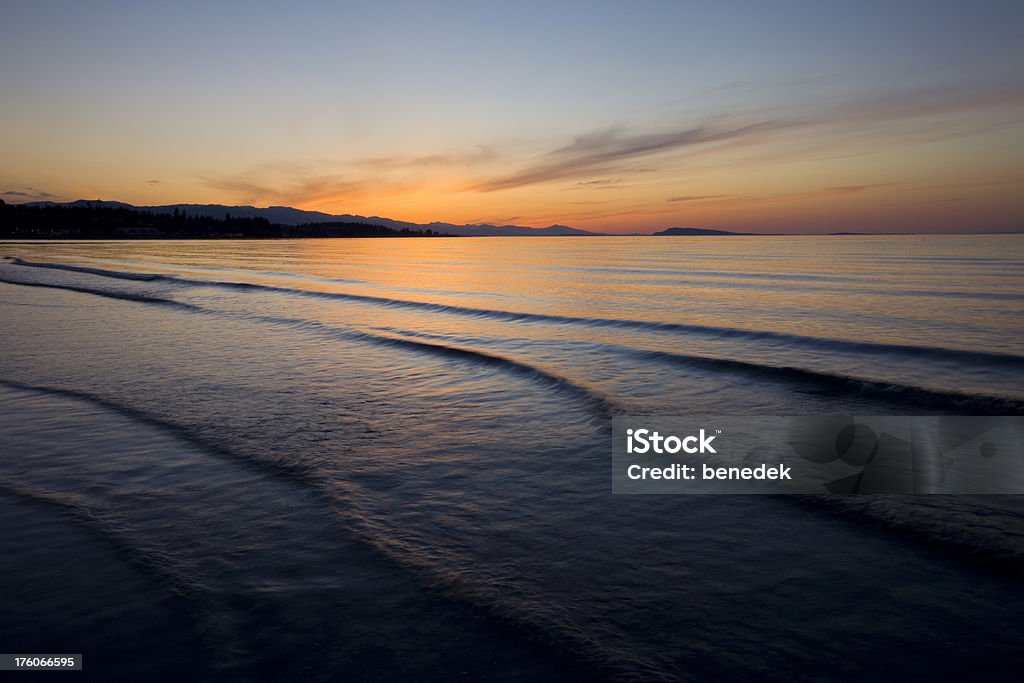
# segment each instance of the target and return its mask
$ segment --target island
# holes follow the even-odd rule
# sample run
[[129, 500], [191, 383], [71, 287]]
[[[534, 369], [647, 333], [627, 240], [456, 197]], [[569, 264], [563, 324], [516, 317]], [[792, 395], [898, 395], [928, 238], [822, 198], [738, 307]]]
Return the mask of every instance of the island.
[[725, 236], [746, 235], [751, 233], [743, 233], [721, 230], [697, 228], [671, 227], [659, 232], [651, 233], [655, 236]]

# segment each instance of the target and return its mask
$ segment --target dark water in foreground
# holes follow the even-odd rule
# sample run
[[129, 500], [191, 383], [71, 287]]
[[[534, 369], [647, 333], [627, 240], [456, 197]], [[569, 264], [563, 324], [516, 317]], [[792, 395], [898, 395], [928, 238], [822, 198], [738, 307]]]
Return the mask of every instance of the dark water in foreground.
[[8, 652], [86, 652], [85, 670], [125, 679], [158, 674], [175, 677], [464, 680], [911, 677], [1014, 679], [1024, 643], [1024, 503], [1017, 497], [628, 497], [610, 495], [608, 416], [615, 414], [1024, 414], [1024, 238], [974, 238], [539, 238], [0, 244], [0, 274], [0, 605], [0, 641]]

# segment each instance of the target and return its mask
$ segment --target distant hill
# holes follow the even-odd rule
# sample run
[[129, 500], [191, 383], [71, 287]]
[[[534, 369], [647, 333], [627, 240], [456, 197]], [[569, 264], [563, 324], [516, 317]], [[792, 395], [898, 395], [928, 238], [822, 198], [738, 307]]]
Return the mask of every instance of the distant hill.
[[370, 217], [346, 214], [336, 215], [281, 206], [266, 207], [189, 204], [181, 204], [154, 206], [136, 206], [117, 201], [78, 200], [66, 203], [44, 202], [31, 202], [27, 206], [57, 206], [129, 209], [158, 214], [172, 214], [176, 211], [185, 215], [213, 218], [220, 220], [262, 218], [273, 224], [289, 226], [297, 226], [315, 223], [363, 223], [398, 230], [427, 231], [458, 236], [594, 236], [603, 234], [560, 225], [538, 228], [510, 225], [462, 225], [437, 222], [422, 224], [395, 220], [376, 216]]
[[242, 216], [228, 212], [215, 216], [175, 209], [169, 212], [146, 211], [118, 202], [93, 202], [10, 204], [0, 201], [0, 239], [198, 239], [380, 237], [442, 237], [450, 235], [431, 229], [394, 228], [373, 223], [346, 221], [321, 221], [290, 225], [275, 223], [262, 216]]
[[662, 231], [653, 233], [656, 236], [722, 236], [745, 235], [750, 233], [741, 233], [721, 230], [698, 228], [694, 228], [673, 227]]

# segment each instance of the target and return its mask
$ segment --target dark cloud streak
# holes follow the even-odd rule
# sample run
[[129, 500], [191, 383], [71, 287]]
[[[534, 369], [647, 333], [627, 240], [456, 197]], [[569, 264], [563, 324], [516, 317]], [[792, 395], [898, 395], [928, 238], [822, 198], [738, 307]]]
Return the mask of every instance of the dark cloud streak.
[[697, 126], [675, 131], [628, 135], [623, 133], [620, 126], [577, 137], [571, 145], [546, 153], [540, 162], [515, 173], [485, 181], [472, 188], [484, 192], [490, 192], [574, 177], [614, 167], [615, 163], [700, 145], [754, 137], [793, 126], [791, 122], [763, 121], [736, 127]]
[[42, 191], [32, 187], [25, 187], [24, 191], [20, 190], [7, 190], [0, 192], [3, 196], [13, 197], [30, 200], [53, 200], [58, 199], [58, 195]]
[[733, 197], [733, 195], [719, 194], [713, 195], [699, 195], [691, 196], [687, 195], [671, 197], [666, 201], [671, 202], [692, 202], [699, 201], [720, 199]]
[[576, 137], [572, 143], [538, 157], [535, 162], [518, 171], [482, 181], [471, 189], [483, 192], [493, 192], [600, 173], [623, 173], [620, 163], [692, 148], [707, 148], [714, 143], [756, 143], [766, 141], [776, 134], [814, 129], [827, 129], [821, 134], [831, 141], [841, 131], [883, 131], [888, 124], [898, 121], [931, 118], [929, 129], [918, 129], [917, 142], [969, 134], [942, 118], [974, 111], [1024, 107], [1024, 87], [1014, 82], [995, 81], [957, 87], [940, 85], [896, 91], [840, 101], [807, 101], [771, 116], [747, 115], [753, 122], [740, 125], [708, 124], [655, 133], [629, 133], [620, 125]]

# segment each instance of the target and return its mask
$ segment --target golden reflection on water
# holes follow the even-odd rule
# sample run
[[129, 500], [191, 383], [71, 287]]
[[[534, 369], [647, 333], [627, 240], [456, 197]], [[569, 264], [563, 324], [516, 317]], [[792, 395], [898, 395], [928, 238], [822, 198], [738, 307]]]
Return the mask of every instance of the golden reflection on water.
[[[477, 308], [578, 317], [616, 318], [783, 332], [821, 337], [900, 343], [908, 342], [1021, 351], [1019, 318], [1024, 287], [1024, 236], [959, 236], [819, 236], [478, 238], [325, 239], [249, 241], [148, 241], [6, 244], [2, 252], [30, 259], [81, 262], [102, 267], [177, 273], [185, 277], [283, 284], [279, 275], [304, 277], [301, 289], [332, 291]], [[237, 269], [241, 271], [196, 271], [192, 268]]]

